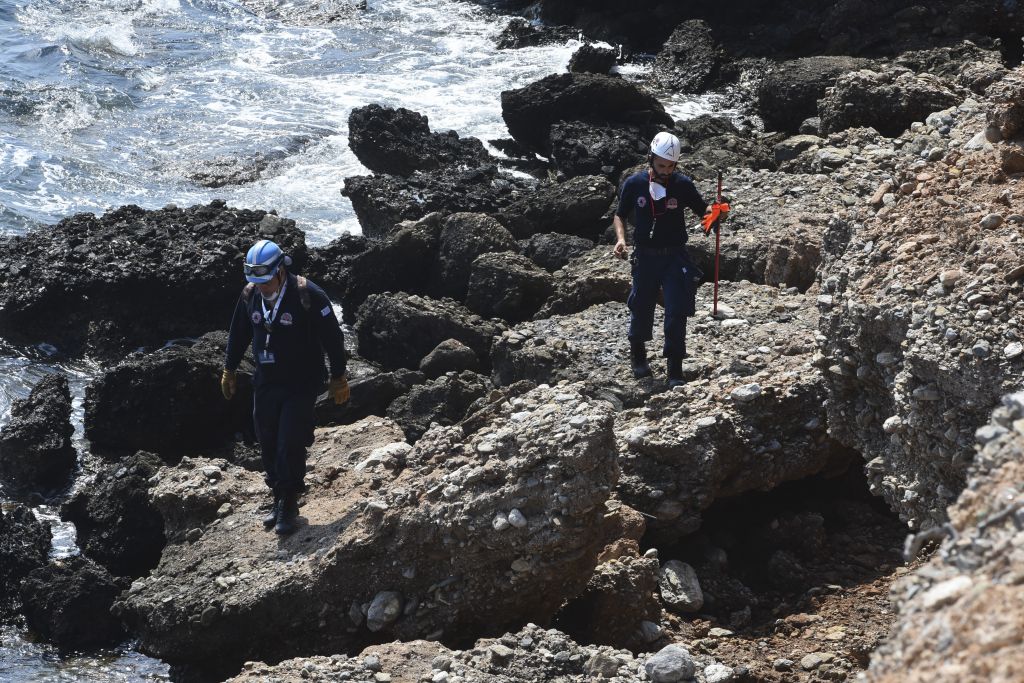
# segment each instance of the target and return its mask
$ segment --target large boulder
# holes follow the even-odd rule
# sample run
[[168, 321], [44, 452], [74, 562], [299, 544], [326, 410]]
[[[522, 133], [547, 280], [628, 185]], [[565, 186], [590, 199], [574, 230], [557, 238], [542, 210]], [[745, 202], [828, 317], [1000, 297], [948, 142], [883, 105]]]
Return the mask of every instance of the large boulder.
[[553, 122], [550, 130], [551, 164], [562, 175], [568, 177], [591, 175], [602, 175], [615, 182], [623, 170], [632, 167], [645, 158], [651, 138], [637, 125], [606, 125], [594, 122], [570, 120]]
[[464, 371], [459, 373], [453, 372], [412, 388], [408, 393], [392, 402], [387, 411], [387, 416], [396, 422], [403, 430], [409, 443], [415, 443], [434, 423], [446, 426], [458, 423], [466, 416], [467, 411], [474, 402], [488, 393], [493, 388], [488, 379], [471, 371]]
[[455, 172], [431, 173], [417, 171], [406, 177], [382, 174], [346, 178], [342, 194], [350, 199], [364, 234], [372, 238], [384, 237], [395, 231], [397, 225], [405, 221], [417, 221], [433, 212], [439, 212], [445, 216], [459, 212], [494, 213], [533, 191], [536, 181], [514, 176], [490, 165]]
[[[162, 469], [152, 495], [172, 535], [190, 539], [167, 548], [158, 567], [124, 594], [115, 608], [139, 639], [143, 651], [176, 665], [188, 664], [230, 675], [247, 660], [351, 651], [378, 639], [439, 638], [461, 640], [480, 632], [547, 618], [585, 586], [616, 517], [604, 504], [618, 477], [610, 408], [584, 399], [573, 387], [540, 388], [499, 405], [471, 431], [456, 427], [433, 427], [410, 450], [395, 424], [375, 417], [353, 426], [319, 430], [309, 458], [308, 490], [300, 512], [300, 531], [284, 539], [265, 533], [258, 519], [264, 495], [259, 476], [216, 461], [185, 459], [179, 467]], [[212, 481], [205, 473], [212, 468], [221, 469], [221, 478]]]
[[163, 521], [149, 500], [150, 480], [164, 463], [154, 454], [140, 452], [113, 463], [104, 464], [92, 482], [80, 488], [61, 508], [61, 518], [75, 525], [77, 544], [84, 554], [118, 576], [135, 577], [143, 575], [156, 566], [166, 542], [163, 531]]
[[908, 538], [908, 562], [929, 545], [942, 541], [929, 561], [897, 582], [891, 592], [899, 614], [887, 640], [873, 653], [867, 679], [873, 683], [892, 683], [955, 680], [967, 683], [1007, 682], [1017, 679], [1024, 660], [1024, 592], [1020, 581], [1022, 544], [1020, 531], [1021, 499], [1018, 493], [1024, 470], [1024, 395], [1018, 393], [1004, 397], [1001, 404], [976, 434], [976, 454], [966, 488], [949, 510], [949, 526]]
[[523, 196], [498, 212], [498, 219], [506, 226], [516, 239], [525, 239], [536, 233], [558, 231], [593, 239], [603, 231], [608, 223], [606, 216], [615, 196], [615, 186], [602, 176], [582, 176], [572, 178], [564, 182], [539, 184], [529, 196]]
[[492, 337], [502, 330], [499, 324], [483, 319], [452, 300], [436, 300], [421, 296], [387, 292], [370, 296], [360, 308], [355, 325], [360, 355], [391, 369], [403, 367], [417, 369], [422, 359], [440, 343], [448, 339], [455, 339], [473, 350], [481, 360], [488, 358]]
[[871, 64], [868, 60], [844, 56], [822, 55], [781, 62], [772, 66], [758, 85], [757, 94], [758, 109], [767, 129], [796, 133], [804, 120], [817, 115], [817, 102], [835, 82], [840, 75], [866, 68]]
[[49, 374], [39, 381], [26, 399], [18, 400], [12, 404], [10, 420], [0, 431], [0, 480], [8, 494], [23, 497], [33, 492], [50, 494], [65, 487], [76, 464], [77, 454], [72, 444], [73, 427], [71, 423], [71, 399], [67, 377], [62, 374]]
[[403, 368], [384, 372], [375, 367], [366, 371], [359, 370], [358, 364], [350, 364], [350, 399], [344, 404], [337, 406], [328, 394], [318, 399], [315, 409], [317, 424], [328, 425], [351, 424], [371, 415], [384, 416], [393, 401], [408, 392], [411, 388], [424, 382], [426, 378], [424, 373]]
[[680, 23], [676, 27], [656, 57], [651, 76], [658, 86], [674, 92], [691, 93], [699, 93], [718, 85], [722, 77], [722, 67], [727, 58], [721, 46], [715, 39], [711, 25], [700, 19], [694, 19]]
[[59, 560], [34, 570], [25, 577], [20, 589], [25, 617], [29, 628], [63, 651], [79, 651], [113, 647], [124, 638], [125, 633], [119, 620], [109, 613], [116, 597], [127, 587], [127, 583], [114, 578], [106, 569], [81, 556], [73, 556]]
[[465, 300], [474, 260], [480, 255], [491, 252], [515, 251], [517, 246], [512, 234], [493, 218], [484, 214], [458, 213], [447, 218], [440, 234], [437, 258], [433, 265], [431, 281], [429, 291], [433, 296], [448, 297], [461, 301]]
[[[830, 246], [821, 273], [821, 364], [829, 384], [829, 423], [832, 436], [863, 454], [873, 492], [882, 496], [913, 529], [943, 525], [947, 509], [963, 487], [974, 455], [973, 436], [1002, 395], [1019, 387], [1024, 361], [1019, 321], [1024, 313], [1024, 246], [1020, 241], [1011, 192], [1005, 185], [991, 183], [1000, 176], [999, 152], [969, 151], [969, 142], [956, 152], [957, 166], [910, 157], [893, 169], [892, 182], [879, 187], [877, 212], [858, 225], [843, 220], [833, 223], [824, 242]], [[987, 106], [962, 116], [949, 134], [950, 140], [984, 139]]]
[[539, 233], [532, 235], [529, 239], [520, 241], [520, 253], [528, 257], [535, 263], [549, 272], [554, 272], [565, 266], [569, 261], [590, 251], [594, 246], [594, 241], [584, 238], [555, 232], [550, 233]]
[[550, 131], [552, 124], [561, 121], [598, 119], [607, 124], [632, 124], [647, 128], [672, 127], [673, 120], [654, 97], [626, 80], [605, 75], [582, 73], [568, 73], [548, 76], [522, 88], [503, 91], [501, 95], [502, 115], [511, 135], [522, 145], [545, 156], [551, 154]]
[[818, 103], [818, 109], [822, 130], [826, 133], [861, 126], [871, 127], [888, 136], [898, 136], [914, 122], [925, 120], [929, 114], [958, 104], [965, 98], [963, 93], [952, 89], [940, 79], [929, 74], [917, 75], [907, 69], [894, 68], [883, 71], [861, 70], [841, 75]]
[[[244, 283], [241, 266], [247, 249], [260, 238], [274, 239], [293, 259], [297, 270], [303, 267], [306, 255], [305, 238], [294, 222], [263, 211], [228, 208], [223, 201], [215, 200], [208, 205], [147, 211], [136, 206], [125, 206], [99, 217], [82, 213], [24, 236], [0, 239], [0, 335], [18, 344], [48, 343], [68, 354], [85, 354], [109, 360], [120, 359], [128, 351], [143, 346], [161, 346], [169, 339], [198, 336], [208, 331], [224, 328]], [[191, 305], [187, 315], [182, 315], [183, 297], [200, 296], [203, 305]]]
[[486, 162], [488, 155], [481, 142], [475, 138], [461, 138], [454, 130], [443, 133], [431, 133], [426, 116], [407, 109], [370, 104], [366, 106], [354, 108], [349, 115], [349, 144], [359, 161], [373, 172], [407, 176], [414, 171], [433, 171], [444, 167], [463, 166], [476, 167]]
[[495, 252], [481, 255], [473, 261], [466, 299], [466, 307], [486, 318], [497, 317], [510, 322], [520, 322], [532, 318], [553, 292], [552, 277], [548, 272], [536, 265], [527, 257], [507, 252]]
[[51, 532], [49, 523], [37, 520], [29, 507], [19, 506], [8, 512], [0, 511], [0, 620], [6, 621], [13, 617], [21, 603], [19, 589], [22, 580], [31, 572], [46, 565], [51, 547]]
[[564, 44], [568, 40], [577, 39], [578, 31], [570, 26], [558, 26], [539, 24], [520, 17], [513, 17], [497, 36], [495, 42], [497, 48], [503, 50], [537, 46], [552, 43]]
[[141, 450], [157, 453], [167, 461], [173, 461], [185, 454], [203, 452], [232, 443], [237, 432], [252, 436], [251, 414], [252, 394], [250, 379], [254, 366], [247, 359], [240, 368], [237, 394], [232, 401], [226, 401], [221, 394], [220, 377], [224, 365], [226, 334], [219, 332], [206, 335], [190, 346], [172, 345], [149, 354], [133, 355], [95, 379], [87, 388], [85, 400], [85, 432], [94, 453], [114, 457]]

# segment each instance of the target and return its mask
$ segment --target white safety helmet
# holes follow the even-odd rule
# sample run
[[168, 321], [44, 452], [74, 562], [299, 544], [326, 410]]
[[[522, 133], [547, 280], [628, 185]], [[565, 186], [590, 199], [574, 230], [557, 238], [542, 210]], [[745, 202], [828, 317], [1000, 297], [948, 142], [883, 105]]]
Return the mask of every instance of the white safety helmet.
[[679, 139], [674, 135], [668, 132], [660, 132], [654, 138], [651, 143], [650, 148], [650, 153], [672, 162], [678, 162], [680, 154], [681, 145]]

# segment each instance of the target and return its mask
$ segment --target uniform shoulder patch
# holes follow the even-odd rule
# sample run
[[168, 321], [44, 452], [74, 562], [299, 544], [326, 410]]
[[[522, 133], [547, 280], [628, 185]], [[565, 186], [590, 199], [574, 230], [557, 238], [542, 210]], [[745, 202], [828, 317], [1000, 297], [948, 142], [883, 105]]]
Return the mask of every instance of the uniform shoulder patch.
[[328, 316], [332, 311], [331, 307], [328, 305], [321, 309], [321, 315], [324, 317]]

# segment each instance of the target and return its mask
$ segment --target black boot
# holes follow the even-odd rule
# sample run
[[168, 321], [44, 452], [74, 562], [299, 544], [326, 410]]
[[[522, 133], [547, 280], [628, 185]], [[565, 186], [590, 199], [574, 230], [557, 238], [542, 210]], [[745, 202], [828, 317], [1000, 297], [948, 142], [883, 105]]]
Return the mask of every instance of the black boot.
[[274, 529], [276, 534], [283, 535], [287, 535], [293, 533], [296, 528], [296, 520], [298, 516], [298, 509], [297, 496], [294, 492], [285, 495], [280, 502], [278, 508], [278, 512]]
[[638, 379], [648, 377], [650, 377], [653, 373], [647, 358], [646, 348], [643, 342], [630, 342], [631, 351], [631, 365], [634, 377]]
[[682, 369], [682, 357], [675, 356], [667, 359], [667, 384], [670, 389], [685, 383], [683, 378]]
[[269, 513], [262, 518], [262, 522], [264, 526], [268, 530], [276, 524], [281, 499], [275, 493], [274, 501]]

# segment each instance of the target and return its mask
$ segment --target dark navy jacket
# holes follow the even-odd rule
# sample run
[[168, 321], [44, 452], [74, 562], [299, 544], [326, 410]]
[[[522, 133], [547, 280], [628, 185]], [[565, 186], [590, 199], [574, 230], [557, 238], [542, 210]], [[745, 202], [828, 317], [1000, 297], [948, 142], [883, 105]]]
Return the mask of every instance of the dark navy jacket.
[[690, 178], [677, 171], [673, 173], [666, 186], [666, 197], [657, 201], [653, 201], [649, 186], [650, 178], [648, 170], [644, 170], [631, 175], [623, 184], [616, 213], [622, 218], [631, 217], [635, 227], [634, 240], [636, 246], [649, 247], [670, 247], [683, 246], [687, 240], [684, 208], [688, 207], [699, 217], [703, 216], [707, 206]]
[[262, 298], [257, 288], [247, 301], [243, 291], [237, 302], [230, 327], [225, 366], [229, 370], [236, 370], [250, 342], [257, 368], [253, 380], [255, 387], [271, 382], [318, 390], [327, 380], [324, 352], [330, 357], [331, 378], [342, 376], [347, 371], [342, 331], [326, 294], [321, 288], [307, 280], [307, 288], [310, 304], [308, 312], [301, 302], [296, 276], [288, 273], [286, 291], [270, 330], [270, 350], [275, 358], [273, 364], [259, 363], [261, 352], [265, 349], [268, 332], [265, 326]]

